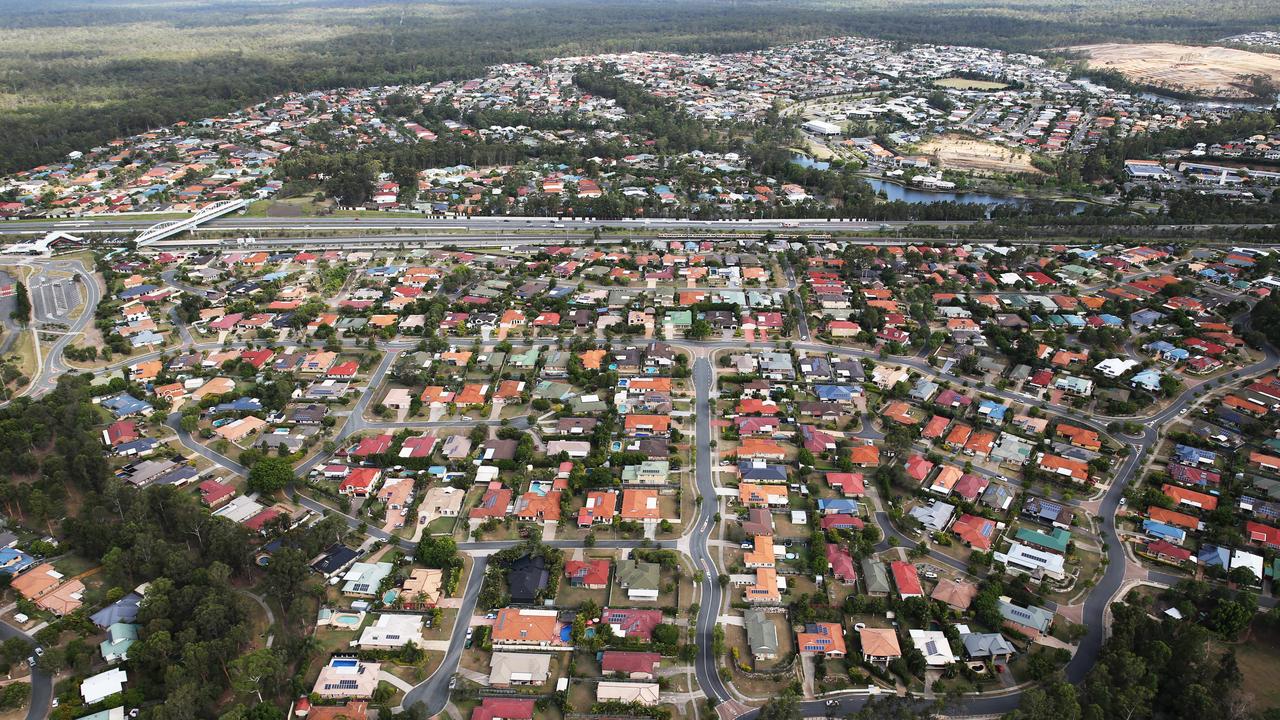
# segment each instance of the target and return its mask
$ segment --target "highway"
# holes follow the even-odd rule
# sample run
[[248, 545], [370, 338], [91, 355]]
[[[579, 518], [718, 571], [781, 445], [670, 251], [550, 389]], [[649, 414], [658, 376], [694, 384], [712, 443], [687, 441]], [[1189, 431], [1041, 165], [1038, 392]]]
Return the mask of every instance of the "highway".
[[[604, 227], [657, 232], [686, 230], [701, 232], [728, 231], [862, 231], [878, 229], [883, 223], [892, 227], [912, 225], [934, 225], [945, 226], [969, 224], [974, 221], [904, 221], [797, 219], [705, 220], [663, 218], [602, 220], [544, 217], [522, 217], [477, 216], [462, 218], [442, 218], [388, 213], [382, 216], [289, 218], [230, 215], [205, 222], [199, 226], [206, 229], [241, 231], [249, 233], [278, 230], [303, 231], [410, 230], [516, 232], [528, 231], [553, 232], [557, 230], [588, 232]], [[20, 221], [0, 222], [0, 234], [41, 234], [56, 230], [75, 234], [79, 232], [97, 232], [125, 234], [144, 231], [160, 224], [155, 218], [137, 219], [120, 216], [38, 221]]]

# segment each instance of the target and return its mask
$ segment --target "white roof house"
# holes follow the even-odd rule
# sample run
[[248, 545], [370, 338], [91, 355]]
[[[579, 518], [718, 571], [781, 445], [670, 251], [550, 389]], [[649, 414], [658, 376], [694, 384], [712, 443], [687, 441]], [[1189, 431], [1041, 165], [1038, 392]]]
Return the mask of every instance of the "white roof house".
[[423, 644], [422, 634], [423, 616], [414, 614], [382, 614], [374, 624], [364, 628], [359, 639], [351, 644], [364, 648], [395, 649], [412, 642], [419, 646]]
[[112, 695], [121, 693], [125, 682], [127, 682], [127, 674], [125, 670], [120, 668], [114, 668], [105, 672], [86, 678], [81, 685], [81, 693], [86, 705], [90, 705], [99, 702]]
[[551, 654], [509, 652], [495, 651], [491, 655], [489, 682], [491, 686], [524, 685], [542, 685], [549, 679]]
[[1230, 571], [1240, 567], [1247, 568], [1253, 572], [1255, 578], [1260, 583], [1264, 576], [1264, 558], [1256, 554], [1238, 549], [1234, 549], [1230, 561]]
[[1095, 365], [1095, 370], [1110, 378], [1118, 378], [1140, 364], [1136, 361], [1131, 359], [1108, 358]]
[[1048, 552], [1044, 552], [1023, 544], [1014, 542], [1006, 553], [995, 553], [995, 560], [1004, 564], [1012, 571], [1019, 571], [1034, 575], [1038, 574], [1060, 579], [1065, 576], [1065, 560], [1063, 556]]
[[946, 666], [956, 661], [945, 635], [942, 631], [915, 629], [910, 629], [909, 634], [913, 644], [925, 657], [928, 666], [933, 667]]
[[648, 706], [657, 705], [659, 701], [660, 689], [658, 683], [645, 683], [602, 681], [597, 684], [597, 702], [617, 701], [625, 703], [636, 703]]

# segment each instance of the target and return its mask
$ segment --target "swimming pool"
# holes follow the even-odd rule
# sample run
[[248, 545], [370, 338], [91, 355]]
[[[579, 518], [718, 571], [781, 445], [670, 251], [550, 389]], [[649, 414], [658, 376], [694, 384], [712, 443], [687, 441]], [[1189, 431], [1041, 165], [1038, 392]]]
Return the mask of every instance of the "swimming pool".
[[331, 661], [330, 666], [336, 668], [354, 668], [358, 666], [358, 659], [354, 658], [333, 658]]
[[361, 618], [357, 615], [350, 615], [345, 614], [341, 615], [335, 615], [331, 620], [332, 623], [337, 624], [354, 626], [360, 624]]

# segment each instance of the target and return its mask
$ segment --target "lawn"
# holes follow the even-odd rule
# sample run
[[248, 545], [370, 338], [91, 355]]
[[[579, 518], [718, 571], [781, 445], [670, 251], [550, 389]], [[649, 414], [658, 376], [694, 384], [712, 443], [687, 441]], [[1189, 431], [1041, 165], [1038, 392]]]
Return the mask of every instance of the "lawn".
[[1268, 708], [1280, 706], [1280, 683], [1276, 683], [1276, 668], [1280, 666], [1280, 633], [1263, 630], [1256, 623], [1249, 639], [1244, 643], [1232, 646], [1222, 646], [1223, 651], [1229, 647], [1235, 651], [1237, 662], [1243, 677], [1242, 690], [1253, 699], [1253, 708], [1258, 711]]

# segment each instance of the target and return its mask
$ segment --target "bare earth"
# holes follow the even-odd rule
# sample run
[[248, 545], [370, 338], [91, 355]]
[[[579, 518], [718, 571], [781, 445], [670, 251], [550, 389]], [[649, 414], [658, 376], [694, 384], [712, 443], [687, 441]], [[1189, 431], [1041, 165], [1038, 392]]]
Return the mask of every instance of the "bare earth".
[[1214, 97], [1246, 99], [1250, 97], [1248, 76], [1262, 75], [1280, 83], [1280, 56], [1212, 46], [1188, 46], [1165, 43], [1135, 44], [1108, 43], [1068, 48], [1086, 58], [1089, 66], [1117, 71], [1133, 82]]
[[1028, 154], [994, 143], [982, 141], [959, 135], [942, 135], [929, 140], [918, 146], [918, 153], [936, 158], [941, 167], [945, 169], [983, 172], [1006, 173], [1040, 173], [1033, 165]]

